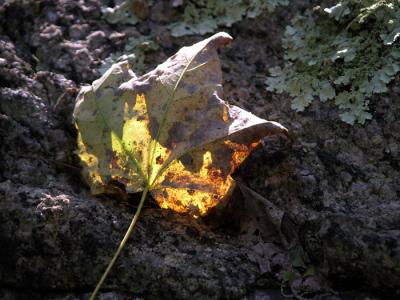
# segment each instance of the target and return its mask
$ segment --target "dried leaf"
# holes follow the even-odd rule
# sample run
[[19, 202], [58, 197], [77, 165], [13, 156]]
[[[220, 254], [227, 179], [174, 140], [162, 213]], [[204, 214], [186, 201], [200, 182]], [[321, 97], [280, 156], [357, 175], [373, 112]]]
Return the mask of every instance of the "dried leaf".
[[267, 199], [245, 185], [239, 183], [238, 186], [239, 193], [237, 195], [241, 200], [243, 206], [238, 214], [242, 214], [240, 221], [241, 231], [245, 232], [249, 235], [253, 235], [256, 230], [264, 241], [271, 241], [273, 240], [280, 243], [289, 248], [298, 242], [297, 231], [292, 221], [286, 213]]
[[138, 77], [131, 71], [127, 62], [115, 63], [102, 77], [89, 86], [83, 88], [78, 96], [74, 112], [74, 118], [78, 133], [79, 155], [83, 165], [83, 175], [94, 194], [106, 192], [111, 181], [116, 181], [125, 185], [127, 192], [139, 192], [147, 187], [161, 207], [198, 216], [206, 214], [209, 209], [225, 201], [233, 189], [234, 182], [230, 175], [258, 143], [262, 136], [288, 132], [280, 123], [263, 120], [244, 110], [227, 104], [222, 98], [222, 76], [217, 49], [231, 42], [231, 37], [225, 33], [219, 33], [190, 47], [184, 47], [154, 70], [142, 76]]

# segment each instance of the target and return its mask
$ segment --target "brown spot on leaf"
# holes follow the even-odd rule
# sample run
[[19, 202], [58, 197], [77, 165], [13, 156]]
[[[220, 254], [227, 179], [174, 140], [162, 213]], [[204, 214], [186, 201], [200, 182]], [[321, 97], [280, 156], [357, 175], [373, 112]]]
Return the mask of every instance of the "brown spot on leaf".
[[173, 178], [174, 174], [173, 176], [173, 173], [169, 172], [165, 175], [165, 180], [168, 181], [172, 180], [170, 179]]
[[161, 156], [160, 154], [158, 157], [157, 155], [156, 162], [157, 164], [162, 165], [164, 162], [164, 160]]
[[182, 202], [179, 200], [175, 198], [173, 198], [173, 201], [174, 203], [177, 207], [182, 206]]
[[166, 142], [166, 147], [169, 148], [176, 148], [172, 145], [183, 141], [185, 139], [185, 135], [187, 131], [187, 130], [184, 124], [179, 122], [174, 122], [174, 123], [171, 127], [168, 132], [168, 138]]
[[113, 169], [118, 169], [119, 167], [119, 165], [117, 160], [114, 156], [111, 160], [111, 165]]
[[219, 180], [221, 176], [221, 170], [216, 168], [212, 168], [208, 170], [208, 174], [211, 180]]

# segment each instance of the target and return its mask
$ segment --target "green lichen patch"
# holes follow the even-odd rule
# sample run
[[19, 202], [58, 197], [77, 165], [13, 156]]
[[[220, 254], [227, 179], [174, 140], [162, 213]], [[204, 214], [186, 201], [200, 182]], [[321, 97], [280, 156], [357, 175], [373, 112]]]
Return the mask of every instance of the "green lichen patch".
[[185, 1], [184, 6], [184, 14], [182, 19], [170, 26], [172, 36], [176, 37], [195, 34], [203, 35], [203, 34], [215, 32], [219, 26], [224, 26], [228, 27], [244, 18], [254, 18], [266, 11], [271, 12], [279, 5], [288, 5], [289, 0], [251, 0], [247, 1], [243, 0], [230, 0], [226, 1], [212, 0], [198, 0], [194, 1]]
[[340, 119], [349, 124], [358, 123], [362, 124], [373, 117], [368, 110], [368, 99], [374, 94], [388, 92], [388, 84], [393, 80], [400, 70], [400, 1], [375, 0], [359, 1], [346, 1], [340, 1], [334, 6], [323, 10], [319, 7], [293, 19], [291, 25], [287, 26], [283, 40], [283, 45], [285, 52], [283, 66], [270, 69], [270, 76], [266, 82], [268, 90], [280, 93], [286, 92], [293, 97], [292, 108], [297, 111], [302, 111], [317, 98], [321, 101], [333, 100], [341, 110]]

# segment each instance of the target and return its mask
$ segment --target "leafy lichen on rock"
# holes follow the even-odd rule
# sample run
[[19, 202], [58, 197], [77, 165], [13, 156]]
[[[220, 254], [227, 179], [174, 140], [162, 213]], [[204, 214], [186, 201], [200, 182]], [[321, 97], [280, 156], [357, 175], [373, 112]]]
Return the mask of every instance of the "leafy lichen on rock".
[[215, 0], [200, 0], [195, 1], [187, 1], [184, 5], [184, 12], [183, 19], [171, 25], [170, 26], [172, 36], [178, 37], [181, 36], [194, 34], [198, 34], [202, 35], [213, 32], [220, 26], [230, 27], [235, 23], [245, 18], [254, 18], [266, 11], [271, 12], [279, 5], [288, 5], [289, 1], [287, 0], [252, 0], [248, 1], [238, 0], [221, 1]]
[[388, 85], [400, 70], [400, 50], [397, 44], [400, 36], [400, 25], [398, 16], [400, 12], [400, 1], [390, 1], [372, 0], [357, 2], [347, 1], [339, 1], [337, 5], [323, 10], [319, 7], [315, 10], [294, 18], [291, 25], [286, 27], [283, 43], [285, 50], [285, 63], [283, 68], [278, 67], [270, 69], [270, 76], [267, 80], [268, 90], [280, 93], [286, 92], [293, 97], [292, 108], [297, 111], [303, 111], [317, 97], [323, 102], [332, 99], [341, 110], [340, 119], [349, 124], [359, 123], [363, 124], [373, 116], [368, 111], [369, 98], [374, 94], [388, 92]]

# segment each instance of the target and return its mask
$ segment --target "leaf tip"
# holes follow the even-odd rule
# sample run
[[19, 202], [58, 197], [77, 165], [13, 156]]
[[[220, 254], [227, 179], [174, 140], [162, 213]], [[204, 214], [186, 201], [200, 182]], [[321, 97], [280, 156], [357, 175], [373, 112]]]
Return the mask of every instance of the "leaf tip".
[[217, 47], [221, 47], [229, 45], [233, 40], [232, 36], [225, 32], [218, 32], [209, 38], [211, 42], [212, 41], [215, 42]]

